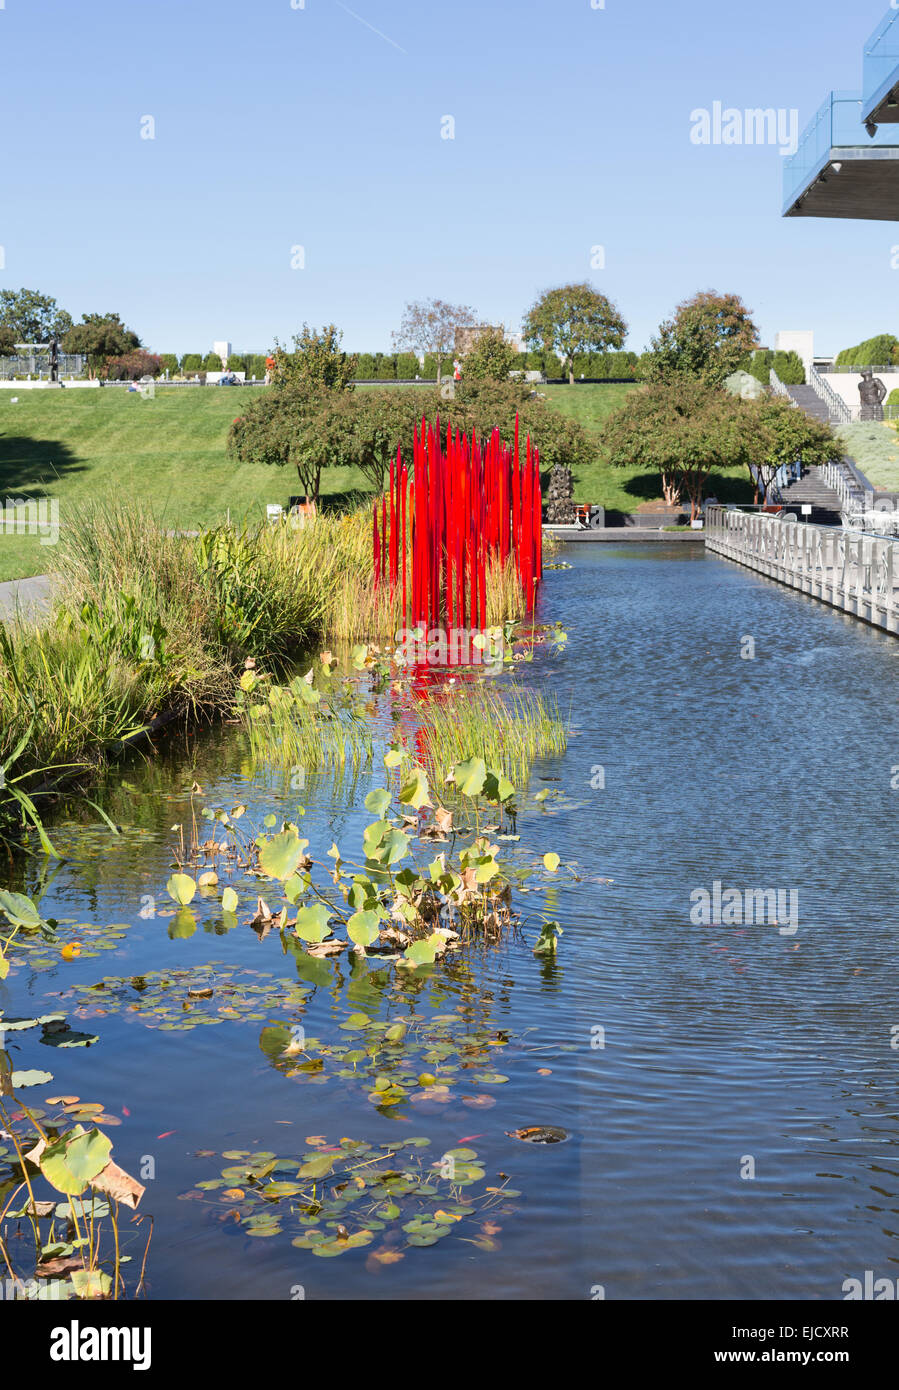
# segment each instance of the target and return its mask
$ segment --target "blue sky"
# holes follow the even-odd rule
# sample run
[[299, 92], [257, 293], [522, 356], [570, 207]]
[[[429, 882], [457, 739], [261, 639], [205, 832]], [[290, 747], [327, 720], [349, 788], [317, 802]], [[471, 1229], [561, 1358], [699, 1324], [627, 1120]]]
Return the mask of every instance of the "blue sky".
[[[817, 352], [835, 351], [881, 331], [895, 330], [894, 224], [780, 218], [783, 159], [775, 146], [698, 147], [690, 142], [691, 111], [712, 106], [796, 108], [803, 127], [831, 88], [860, 87], [863, 42], [888, 8], [884, 0], [760, 0], [738, 7], [715, 0], [605, 0], [604, 10], [581, 0], [351, 0], [85, 0], [1, 0], [3, 183], [0, 202], [1, 287], [41, 288], [73, 314], [114, 309], [157, 351], [207, 351], [216, 338], [255, 351], [309, 323], [337, 322], [354, 350], [387, 350], [407, 299], [434, 296], [474, 305], [482, 319], [515, 328], [539, 289], [585, 277], [616, 301], [631, 327], [628, 346], [638, 350], [679, 300], [702, 288], [736, 291], [753, 308], [765, 342], [779, 329], [815, 328]], [[605, 269], [590, 268], [594, 246], [604, 247]], [[292, 247], [304, 247], [305, 269], [292, 269]], [[440, 138], [445, 116], [455, 118], [455, 139]], [[145, 116], [155, 121], [155, 139], [140, 138]]]

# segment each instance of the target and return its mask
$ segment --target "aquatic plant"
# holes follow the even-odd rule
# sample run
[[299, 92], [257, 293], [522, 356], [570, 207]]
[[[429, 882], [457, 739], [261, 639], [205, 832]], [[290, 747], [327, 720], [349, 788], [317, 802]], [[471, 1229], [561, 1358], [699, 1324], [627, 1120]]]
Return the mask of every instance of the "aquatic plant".
[[[135, 1211], [146, 1189], [111, 1159], [112, 1142], [96, 1125], [104, 1119], [102, 1105], [70, 1096], [49, 1098], [46, 1102], [56, 1113], [28, 1106], [21, 1098], [21, 1090], [50, 1084], [52, 1073], [35, 1069], [14, 1070], [11, 1055], [0, 1046], [0, 1115], [5, 1143], [0, 1146], [0, 1173], [4, 1190], [13, 1187], [0, 1213], [0, 1254], [16, 1295], [25, 1298], [117, 1299], [126, 1288], [121, 1265], [131, 1257], [123, 1254], [119, 1228], [120, 1204]], [[0, 1017], [0, 1043], [11, 1033], [17, 1035], [39, 1027], [43, 1030], [42, 1042], [59, 1047], [89, 1046], [98, 1039], [71, 1029], [63, 1013], [28, 1018]], [[22, 1270], [25, 1244], [9, 1234], [24, 1221], [32, 1232], [33, 1272]], [[142, 1286], [149, 1242], [148, 1238], [136, 1291]], [[56, 1196], [44, 1197], [47, 1187]], [[73, 1118], [79, 1122], [65, 1128]]]

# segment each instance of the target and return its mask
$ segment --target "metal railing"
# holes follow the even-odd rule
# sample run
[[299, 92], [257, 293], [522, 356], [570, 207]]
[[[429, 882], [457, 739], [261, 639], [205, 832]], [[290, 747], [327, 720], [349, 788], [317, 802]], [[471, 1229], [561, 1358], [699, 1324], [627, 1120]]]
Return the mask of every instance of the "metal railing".
[[[45, 351], [27, 354], [18, 354], [8, 357], [0, 357], [0, 378], [7, 379], [19, 376], [50, 376], [50, 356]], [[86, 357], [81, 354], [69, 354], [59, 353], [59, 376], [82, 376], [86, 369]]]
[[863, 69], [863, 106], [865, 118], [879, 106], [899, 78], [899, 11], [894, 6], [865, 43]]
[[705, 508], [705, 548], [899, 636], [899, 539], [864, 534], [844, 529], [801, 523], [794, 519], [714, 506]]
[[769, 375], [770, 385], [772, 390], [776, 395], [784, 397], [789, 400], [795, 407], [798, 403], [794, 401], [786, 385], [781, 381], [773, 367], [771, 367]]
[[808, 374], [808, 383], [827, 407], [830, 414], [836, 416], [840, 423], [850, 423], [853, 417], [851, 409], [811, 363]]
[[894, 363], [881, 365], [867, 364], [856, 365], [852, 364], [839, 365], [833, 364], [821, 365], [816, 368], [821, 375], [836, 374], [860, 375], [864, 370], [870, 370], [876, 373], [899, 373], [899, 365]]
[[844, 518], [851, 514], [865, 511], [873, 501], [874, 493], [873, 487], [848, 458], [844, 458], [838, 461], [821, 465], [820, 474], [825, 484], [836, 492], [841, 506], [841, 510]]

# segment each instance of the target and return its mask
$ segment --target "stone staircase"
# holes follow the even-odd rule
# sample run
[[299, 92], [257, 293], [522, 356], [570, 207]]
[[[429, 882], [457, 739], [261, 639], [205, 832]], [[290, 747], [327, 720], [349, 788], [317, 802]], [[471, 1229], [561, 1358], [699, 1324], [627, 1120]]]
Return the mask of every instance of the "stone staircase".
[[800, 409], [813, 418], [826, 423], [839, 423], [839, 417], [831, 411], [812, 386], [804, 385], [789, 385], [787, 389], [790, 397]]
[[812, 506], [812, 511], [808, 519], [813, 523], [827, 525], [840, 525], [842, 508], [838, 494], [824, 482], [819, 467], [815, 466], [803, 470], [803, 476], [781, 489], [781, 496], [785, 509], [801, 516], [803, 504]]

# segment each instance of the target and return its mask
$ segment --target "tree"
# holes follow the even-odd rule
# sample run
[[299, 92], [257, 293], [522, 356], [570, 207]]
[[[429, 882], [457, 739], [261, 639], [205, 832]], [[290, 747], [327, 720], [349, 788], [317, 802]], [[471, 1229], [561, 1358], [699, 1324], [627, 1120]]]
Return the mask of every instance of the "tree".
[[623, 408], [607, 421], [602, 434], [606, 460], [614, 466], [639, 466], [658, 472], [666, 505], [678, 505], [684, 492], [691, 502], [691, 520], [696, 518], [701, 507], [708, 477], [715, 469], [745, 462], [750, 420], [740, 412], [741, 401], [695, 378], [685, 377], [674, 392], [667, 383], [655, 383], [630, 394]]
[[532, 348], [561, 355], [570, 383], [574, 384], [574, 357], [585, 353], [604, 352], [608, 347], [622, 348], [627, 334], [627, 325], [614, 304], [587, 282], [562, 286], [545, 291], [528, 311], [523, 325], [525, 337]]
[[278, 387], [300, 386], [307, 383], [334, 391], [352, 391], [358, 364], [358, 357], [344, 352], [341, 347], [343, 334], [334, 324], [324, 326], [320, 331], [310, 327], [304, 322], [301, 333], [293, 337], [294, 350], [291, 354], [276, 340], [273, 356], [275, 365], [271, 376], [272, 384]]
[[228, 439], [229, 453], [242, 462], [295, 467], [308, 501], [318, 501], [322, 468], [341, 464], [353, 451], [355, 445], [350, 407], [353, 397], [349, 391], [333, 391], [317, 382], [281, 385], [277, 390], [264, 392], [230, 428]]
[[743, 419], [742, 460], [748, 468], [755, 488], [755, 502], [759, 500], [760, 489], [767, 498], [779, 470], [785, 465], [797, 463], [807, 466], [821, 465], [839, 460], [844, 452], [828, 423], [814, 420], [782, 397], [769, 396], [756, 400], [738, 401]]
[[22, 288], [18, 291], [6, 290], [0, 291], [0, 325], [11, 329], [17, 343], [46, 344], [54, 335], [61, 338], [71, 329], [73, 320], [68, 313], [58, 308], [56, 300], [39, 292]]
[[500, 382], [507, 381], [511, 372], [519, 367], [519, 353], [506, 339], [502, 329], [487, 328], [480, 333], [472, 349], [463, 358], [463, 373], [465, 378], [472, 379], [490, 380]]
[[673, 317], [661, 324], [658, 336], [651, 340], [647, 366], [647, 380], [664, 381], [674, 376], [692, 376], [710, 385], [719, 385], [739, 367], [746, 354], [758, 345], [758, 331], [740, 297], [711, 290], [701, 292], [677, 306]]
[[89, 375], [92, 379], [109, 358], [121, 357], [141, 347], [139, 337], [124, 325], [119, 315], [114, 313], [84, 315], [81, 323], [72, 327], [62, 341], [63, 352], [73, 354], [77, 353], [87, 356]]
[[164, 372], [167, 371], [173, 375], [177, 374], [179, 366], [179, 360], [177, 354], [165, 353], [160, 355], [159, 359], [160, 365], [160, 370]]
[[442, 376], [442, 362], [453, 354], [455, 344], [455, 332], [457, 327], [477, 325], [477, 313], [469, 306], [453, 305], [438, 299], [406, 303], [400, 329], [392, 335], [395, 350], [413, 352], [418, 356], [431, 355], [436, 359], [438, 385]]
[[423, 415], [435, 415], [437, 407], [436, 393], [416, 390], [385, 389], [357, 392], [353, 399], [351, 409], [352, 428], [351, 455], [345, 461], [354, 464], [378, 492], [382, 491], [391, 461], [396, 458], [398, 448], [402, 449], [403, 458], [411, 470], [415, 427], [420, 424]]
[[0, 356], [15, 356], [17, 351], [16, 342], [16, 336], [14, 332], [11, 328], [4, 326], [0, 326]]

